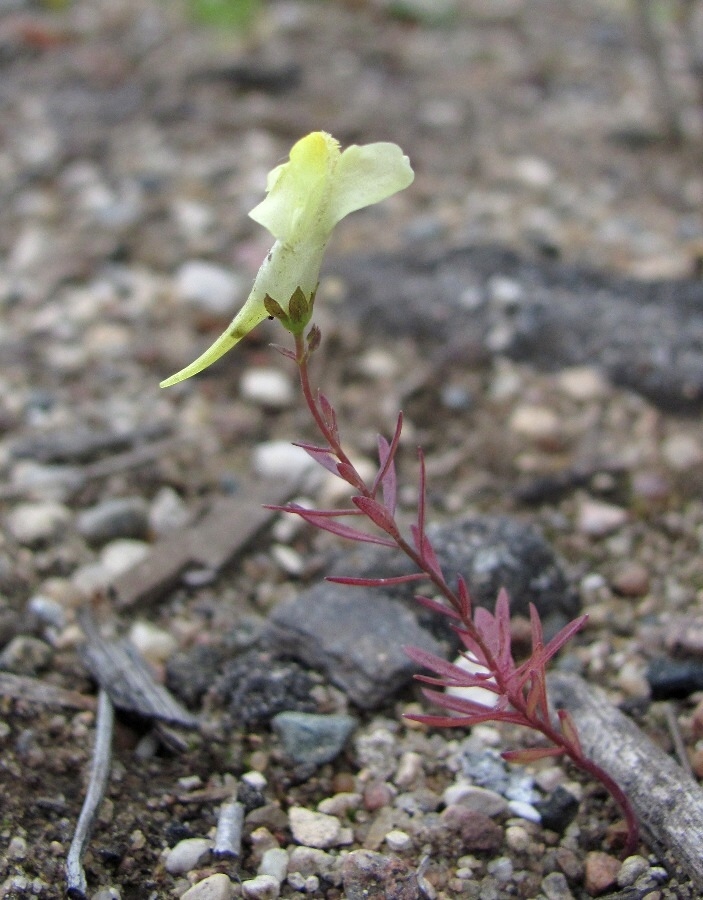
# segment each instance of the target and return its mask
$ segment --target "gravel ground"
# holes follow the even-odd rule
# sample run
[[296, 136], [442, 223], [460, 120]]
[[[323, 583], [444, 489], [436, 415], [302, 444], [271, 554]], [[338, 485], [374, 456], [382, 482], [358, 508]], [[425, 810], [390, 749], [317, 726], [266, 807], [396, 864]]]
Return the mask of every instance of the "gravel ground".
[[[504, 766], [498, 752], [526, 739], [508, 728], [430, 731], [400, 717], [422, 706], [402, 661], [391, 661], [351, 689], [339, 672], [363, 668], [363, 630], [348, 658], [334, 655], [335, 620], [305, 636], [311, 654], [272, 639], [288, 611], [313, 607], [322, 573], [385, 563], [355, 556], [327, 536], [260, 513], [261, 503], [290, 495], [282, 477], [297, 463], [286, 442], [313, 437], [289, 366], [268, 345], [282, 337], [267, 322], [235, 353], [200, 377], [163, 393], [157, 383], [205, 349], [243, 299], [269, 241], [246, 214], [261, 198], [266, 175], [301, 134], [324, 127], [344, 143], [393, 139], [409, 154], [418, 175], [411, 189], [344, 222], [335, 236], [318, 303], [323, 345], [315, 365], [361, 466], [372, 463], [376, 431], [389, 432], [403, 407], [401, 518], [413, 513], [416, 444], [427, 453], [430, 512], [453, 562], [472, 519], [500, 546], [538, 546], [520, 564], [526, 580], [550, 573], [547, 615], [569, 616], [579, 604], [591, 619], [557, 664], [598, 684], [667, 752], [680, 742], [695, 779], [703, 777], [702, 627], [703, 431], [698, 418], [703, 351], [695, 329], [672, 317], [664, 296], [685, 293], [695, 314], [703, 249], [699, 124], [682, 41], [673, 19], [660, 22], [690, 141], [675, 147], [662, 140], [651, 73], [624, 3], [576, 0], [267, 2], [247, 33], [211, 30], [188, 22], [183, 7], [149, 0], [76, 0], [59, 9], [20, 0], [0, 4], [0, 186], [0, 522], [0, 897], [64, 897], [64, 863], [80, 810], [94, 740], [96, 667], [87, 666], [78, 614], [89, 605], [108, 637], [128, 635], [178, 702], [164, 718], [182, 724], [154, 731], [152, 714], [118, 712], [110, 778], [85, 860], [90, 898], [368, 897], [413, 898], [682, 898], [699, 896], [674, 858], [647, 845], [621, 866], [618, 812], [596, 787], [561, 765]], [[584, 359], [543, 349], [515, 353], [515, 322], [534, 299], [560, 301], [624, 295], [623, 314], [595, 316]], [[460, 267], [428, 265], [424, 309], [415, 292], [403, 332], [367, 312], [388, 286], [388, 270], [368, 261], [369, 251], [407, 274], [431, 249], [437, 259], [467, 252]], [[663, 370], [677, 340], [695, 389], [684, 406], [651, 389], [649, 362]], [[234, 859], [211, 854], [219, 813], [235, 797], [246, 813], [241, 851]], [[485, 308], [487, 326], [436, 349], [452, 292], [471, 315]], [[662, 339], [639, 369], [607, 328], [655, 335], [662, 316]], [[357, 621], [373, 632], [385, 603], [359, 596]], [[324, 480], [306, 486], [306, 497], [322, 505], [340, 501], [337, 487]], [[446, 633], [426, 637], [448, 652]]]

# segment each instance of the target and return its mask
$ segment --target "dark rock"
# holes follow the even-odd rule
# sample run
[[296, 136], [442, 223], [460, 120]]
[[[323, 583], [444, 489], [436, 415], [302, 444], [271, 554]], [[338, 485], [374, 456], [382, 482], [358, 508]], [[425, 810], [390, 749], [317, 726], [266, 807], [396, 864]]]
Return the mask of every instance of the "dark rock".
[[[412, 584], [387, 588], [355, 588], [322, 583], [275, 608], [270, 615], [268, 641], [279, 650], [302, 659], [322, 672], [364, 709], [381, 705], [412, 677], [416, 669], [402, 651], [402, 646], [415, 645], [444, 656], [456, 642], [447, 621], [412, 602], [417, 586]], [[456, 521], [427, 530], [450, 583], [456, 585], [456, 573], [462, 573], [467, 579], [475, 604], [493, 607], [500, 587], [506, 587], [511, 596], [513, 612], [528, 616], [528, 603], [533, 601], [541, 615], [548, 635], [575, 616], [579, 604], [548, 544], [535, 529], [505, 517], [478, 517]], [[402, 554], [360, 543], [344, 550], [330, 566], [335, 574], [368, 577], [391, 577], [414, 571], [412, 563]]]
[[271, 613], [268, 640], [279, 650], [302, 659], [311, 666], [324, 672], [327, 678], [347, 693], [354, 702], [363, 708], [373, 708], [382, 704], [412, 677], [417, 668], [402, 651], [403, 645], [416, 645], [435, 653], [442, 653], [442, 645], [420, 626], [415, 614], [404, 605], [390, 598], [380, 590], [354, 589], [323, 582], [291, 600], [281, 603]]
[[[497, 329], [506, 335], [499, 352], [544, 369], [557, 370], [566, 366], [598, 363], [615, 382], [635, 390], [669, 411], [700, 409], [703, 404], [703, 281], [691, 279], [647, 282], [611, 276], [542, 260], [534, 262], [498, 247], [469, 247], [450, 250], [433, 248], [423, 253], [372, 256], [350, 256], [329, 266], [334, 273], [343, 277], [356, 302], [339, 307], [343, 315], [354, 315], [371, 334], [408, 335], [433, 347], [442, 358], [455, 357], [469, 347], [475, 357], [477, 343], [490, 356], [495, 352], [489, 338]], [[516, 282], [521, 288], [520, 302], [510, 307], [490, 302], [490, 280], [497, 274]], [[480, 300], [469, 308], [462, 300], [469, 289]]]
[[350, 734], [357, 723], [353, 717], [345, 715], [327, 715], [288, 711], [277, 714], [272, 720], [272, 727], [282, 742], [286, 753], [290, 759], [299, 764], [319, 766], [331, 761], [340, 754]]
[[196, 645], [184, 651], [179, 652], [170, 657], [166, 665], [166, 683], [168, 688], [191, 708], [196, 708], [207, 691], [214, 683], [219, 672], [223, 661], [223, 650], [210, 646]]
[[703, 689], [703, 663], [696, 660], [674, 660], [666, 658], [660, 658], [651, 661], [646, 672], [646, 677], [651, 689], [651, 696], [653, 700], [683, 699], [695, 692]]
[[142, 497], [111, 498], [81, 512], [76, 521], [77, 531], [91, 544], [102, 544], [118, 538], [145, 539], [149, 531], [148, 505]]
[[266, 801], [265, 795], [257, 788], [245, 781], [240, 781], [238, 785], [236, 799], [244, 808], [246, 814], [265, 805]]
[[314, 682], [308, 673], [295, 661], [276, 659], [273, 654], [251, 649], [225, 665], [223, 673], [214, 686], [214, 694], [225, 702], [238, 725], [247, 728], [268, 723], [278, 713], [285, 711], [314, 712], [317, 706], [310, 695]]
[[342, 881], [347, 900], [371, 900], [376, 897], [380, 900], [417, 900], [421, 896], [416, 873], [402, 860], [387, 856], [368, 850], [354, 850], [345, 857], [342, 867]]
[[543, 827], [561, 834], [573, 820], [578, 812], [579, 804], [578, 799], [569, 791], [559, 784], [547, 798], [534, 804], [541, 817]]

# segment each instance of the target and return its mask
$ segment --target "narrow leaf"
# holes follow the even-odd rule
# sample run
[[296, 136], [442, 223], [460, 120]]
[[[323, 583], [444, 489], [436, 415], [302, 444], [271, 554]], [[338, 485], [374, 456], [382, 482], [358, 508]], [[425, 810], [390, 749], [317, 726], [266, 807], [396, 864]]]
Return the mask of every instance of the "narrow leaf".
[[[404, 646], [403, 650], [410, 659], [440, 676], [454, 687], [486, 687], [486, 689], [493, 689], [485, 683], [493, 678], [492, 674], [487, 672], [472, 673], [459, 666], [416, 646]], [[424, 680], [424, 676], [415, 676], [420, 680]]]
[[337, 466], [337, 461], [328, 449], [305, 444], [294, 441], [293, 445], [302, 448], [315, 462], [334, 475], [338, 475]]
[[288, 509], [299, 515], [302, 519], [315, 527], [352, 541], [370, 543], [392, 548], [396, 548], [396, 542], [373, 535], [345, 525], [326, 515], [318, 515], [316, 511], [301, 509]]
[[357, 490], [364, 491], [366, 487], [363, 481], [351, 463], [345, 462], [340, 462], [336, 464], [336, 472], [341, 478]]
[[515, 670], [515, 664], [512, 655], [510, 621], [510, 609], [508, 592], [502, 587], [498, 594], [495, 610], [496, 636], [498, 655], [498, 662], [503, 673], [507, 675]]
[[515, 763], [528, 764], [545, 758], [561, 756], [564, 752], [563, 748], [559, 747], [547, 747], [543, 748], [527, 748], [519, 750], [509, 750], [501, 753], [501, 757], [506, 761]]
[[334, 440], [338, 443], [339, 439], [339, 434], [336, 415], [334, 408], [326, 396], [322, 392], [318, 392], [318, 402], [325, 422]]
[[382, 578], [363, 578], [339, 576], [328, 576], [324, 579], [329, 582], [364, 587], [384, 587], [393, 586], [425, 579], [427, 578], [426, 573], [415, 573], [413, 574]]
[[403, 417], [401, 412], [398, 417], [394, 434], [390, 444], [383, 436], [378, 435], [378, 447], [380, 467], [372, 488], [372, 493], [374, 496], [380, 484], [382, 488], [384, 504], [393, 515], [395, 513], [397, 496], [397, 484], [395, 466], [395, 457], [398, 447], [402, 429]]
[[369, 497], [361, 496], [355, 496], [352, 501], [374, 524], [387, 533], [395, 537], [401, 536], [392, 514], [381, 503]]
[[466, 621], [470, 621], [472, 617], [472, 603], [466, 581], [461, 574], [458, 578], [458, 596], [460, 601], [461, 607], [460, 613], [462, 618]]
[[[415, 595], [416, 602], [429, 610], [453, 619], [459, 619], [460, 617], [458, 612], [441, 601], [419, 595]], [[424, 578], [428, 577], [425, 573], [421, 573]]]
[[543, 657], [544, 663], [548, 661], [585, 625], [588, 619], [588, 615], [584, 614], [566, 625], [549, 641], [543, 651]]
[[559, 718], [562, 733], [570, 746], [578, 751], [579, 756], [583, 756], [583, 752], [580, 740], [576, 726], [569, 712], [564, 709], [560, 709], [556, 712]]
[[424, 543], [425, 535], [426, 497], [426, 468], [424, 454], [422, 448], [418, 448], [418, 456], [420, 473], [419, 476], [419, 491], [417, 521], [416, 529], [412, 529], [417, 551], [422, 554], [422, 544]]
[[477, 724], [484, 721], [502, 721], [523, 726], [530, 725], [518, 711], [489, 707], [469, 700], [465, 698], [460, 698], [430, 690], [423, 689], [423, 693], [427, 699], [439, 706], [455, 711], [461, 716], [465, 716], [473, 720], [469, 724]]

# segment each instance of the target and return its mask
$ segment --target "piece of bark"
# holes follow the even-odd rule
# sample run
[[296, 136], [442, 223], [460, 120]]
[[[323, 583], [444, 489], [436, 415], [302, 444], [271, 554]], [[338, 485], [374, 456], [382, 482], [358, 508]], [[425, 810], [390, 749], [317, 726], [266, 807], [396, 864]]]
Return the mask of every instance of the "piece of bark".
[[198, 720], [181, 705], [168, 691], [165, 687], [156, 683], [149, 668], [139, 655], [135, 647], [126, 640], [109, 641], [99, 635], [96, 628], [89, 623], [87, 617], [83, 617], [82, 625], [88, 641], [79, 650], [82, 660], [96, 681], [109, 695], [114, 705], [119, 709], [135, 713], [150, 719], [160, 720], [190, 728], [198, 727]]
[[202, 566], [218, 572], [229, 564], [234, 558], [268, 523], [276, 513], [264, 508], [264, 504], [282, 505], [294, 495], [298, 485], [290, 481], [277, 484], [266, 482], [259, 490], [242, 495], [218, 497], [204, 516], [194, 524], [178, 530], [157, 542], [145, 559], [116, 579], [112, 586], [117, 606], [120, 610], [155, 601], [177, 585], [183, 572], [189, 567]]
[[71, 690], [65, 689], [42, 680], [26, 676], [20, 676], [5, 672], [0, 672], [0, 695], [17, 700], [40, 704], [47, 706], [89, 710], [94, 710], [96, 706], [96, 698]]
[[666, 853], [703, 889], [703, 791], [678, 765], [675, 761], [658, 747], [628, 718], [609, 702], [604, 692], [574, 675], [554, 673], [548, 676], [549, 698], [555, 707], [567, 709], [574, 719], [585, 754], [612, 776], [629, 797], [647, 841], [659, 852]]

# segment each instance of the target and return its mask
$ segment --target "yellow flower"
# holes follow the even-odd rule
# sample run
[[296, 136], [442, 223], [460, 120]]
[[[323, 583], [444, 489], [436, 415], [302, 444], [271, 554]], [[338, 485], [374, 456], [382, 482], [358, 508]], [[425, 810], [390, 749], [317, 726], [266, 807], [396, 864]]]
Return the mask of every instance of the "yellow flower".
[[171, 386], [202, 371], [229, 350], [275, 309], [279, 309], [281, 321], [291, 331], [300, 332], [310, 318], [321, 265], [326, 247], [335, 225], [349, 213], [380, 201], [405, 188], [412, 182], [414, 175], [408, 159], [396, 144], [379, 142], [362, 146], [353, 145], [341, 152], [337, 141], [326, 132], [314, 132], [299, 140], [291, 149], [289, 161], [273, 169], [268, 176], [266, 198], [248, 214], [272, 233], [276, 241], [259, 270], [248, 299], [223, 334], [193, 363], [161, 383], [161, 387]]

